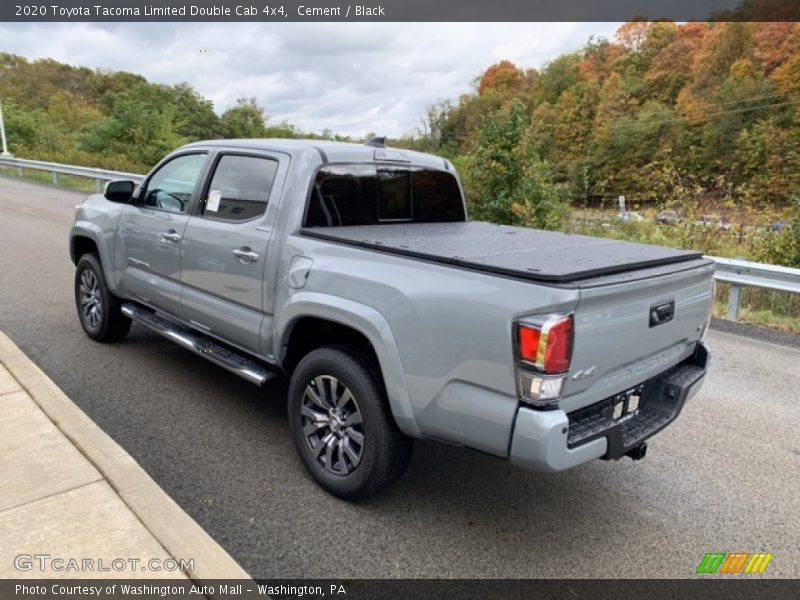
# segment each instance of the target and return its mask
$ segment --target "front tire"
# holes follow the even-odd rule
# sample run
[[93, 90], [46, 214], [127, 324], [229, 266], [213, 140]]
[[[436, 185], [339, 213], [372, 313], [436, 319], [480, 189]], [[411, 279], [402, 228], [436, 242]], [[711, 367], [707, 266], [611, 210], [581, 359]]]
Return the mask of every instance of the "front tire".
[[413, 441], [400, 432], [391, 414], [384, 390], [370, 364], [356, 353], [346, 347], [324, 347], [313, 351], [303, 358], [293, 373], [288, 393], [288, 409], [289, 425], [296, 449], [305, 467], [315, 481], [328, 492], [343, 499], [354, 501], [369, 497], [394, 482], [404, 471], [410, 460]]
[[131, 326], [131, 320], [121, 313], [121, 302], [108, 288], [99, 257], [95, 254], [89, 253], [81, 256], [76, 267], [74, 286], [75, 300], [80, 322], [87, 335], [93, 340], [104, 343], [116, 342], [122, 339], [128, 332]]

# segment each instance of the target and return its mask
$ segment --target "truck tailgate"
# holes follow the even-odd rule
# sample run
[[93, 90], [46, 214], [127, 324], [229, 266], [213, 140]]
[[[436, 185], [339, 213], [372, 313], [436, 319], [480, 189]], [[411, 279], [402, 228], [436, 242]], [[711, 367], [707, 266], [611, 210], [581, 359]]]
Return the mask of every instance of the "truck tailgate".
[[569, 285], [584, 279], [693, 260], [701, 257], [698, 252], [586, 236], [477, 222], [454, 222], [450, 223], [391, 223], [376, 225], [312, 228], [302, 229], [299, 234], [338, 243], [357, 246], [367, 249], [447, 264], [452, 266], [540, 282]]
[[564, 398], [559, 406], [567, 412], [628, 389], [660, 373], [691, 355], [707, 324], [712, 297], [713, 262], [701, 258], [683, 264], [645, 269], [635, 281], [625, 274], [581, 282], [580, 299], [575, 311], [573, 352], [569, 375], [564, 388]]

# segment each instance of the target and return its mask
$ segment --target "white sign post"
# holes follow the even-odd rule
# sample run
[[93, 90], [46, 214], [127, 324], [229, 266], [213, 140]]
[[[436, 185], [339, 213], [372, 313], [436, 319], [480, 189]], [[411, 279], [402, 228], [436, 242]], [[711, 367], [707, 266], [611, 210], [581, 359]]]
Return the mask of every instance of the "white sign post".
[[0, 103], [0, 139], [2, 143], [2, 156], [8, 156], [10, 155], [8, 151], [6, 139], [4, 123], [2, 110], [2, 106]]
[[621, 194], [618, 198], [619, 206], [620, 211], [623, 212], [625, 211], [625, 196]]

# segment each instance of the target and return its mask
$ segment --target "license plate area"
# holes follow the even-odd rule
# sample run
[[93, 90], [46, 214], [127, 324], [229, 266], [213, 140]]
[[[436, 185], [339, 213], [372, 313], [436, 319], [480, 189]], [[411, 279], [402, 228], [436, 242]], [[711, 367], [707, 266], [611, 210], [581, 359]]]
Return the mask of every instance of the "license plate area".
[[603, 416], [608, 418], [617, 423], [627, 420], [638, 414], [644, 387], [640, 385], [636, 387], [625, 391], [613, 397], [609, 406], [603, 409]]
[[679, 414], [692, 388], [703, 380], [709, 353], [703, 344], [697, 344], [694, 355], [653, 378], [627, 390], [592, 405], [568, 414], [569, 424], [567, 435], [567, 446], [572, 448], [602, 437], [606, 438], [608, 444], [605, 459], [618, 459], [672, 422]]
[[568, 446], [574, 447], [605, 434], [605, 432], [638, 416], [644, 406], [645, 384], [640, 384], [595, 404], [575, 412], [569, 415]]

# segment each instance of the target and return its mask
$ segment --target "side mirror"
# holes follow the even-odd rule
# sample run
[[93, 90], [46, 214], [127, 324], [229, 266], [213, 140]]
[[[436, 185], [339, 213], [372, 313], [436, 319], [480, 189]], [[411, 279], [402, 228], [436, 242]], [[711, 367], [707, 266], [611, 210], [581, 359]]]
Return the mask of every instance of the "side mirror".
[[128, 203], [131, 201], [136, 185], [133, 181], [126, 180], [107, 181], [104, 191], [104, 197], [111, 202], [124, 203]]

